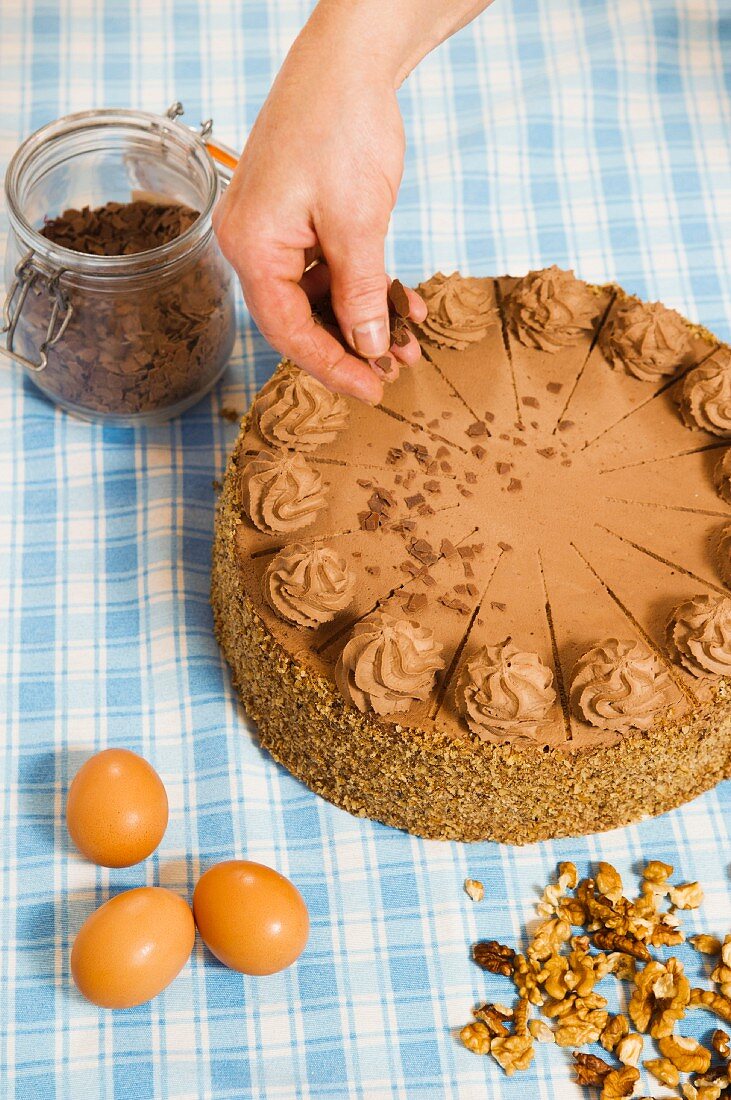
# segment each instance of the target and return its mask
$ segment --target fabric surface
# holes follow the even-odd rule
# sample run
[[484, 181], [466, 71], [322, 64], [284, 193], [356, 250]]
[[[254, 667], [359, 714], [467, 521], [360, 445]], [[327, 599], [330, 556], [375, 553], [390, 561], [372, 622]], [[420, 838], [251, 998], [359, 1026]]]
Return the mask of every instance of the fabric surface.
[[[585, 1094], [570, 1082], [569, 1051], [539, 1045], [531, 1071], [507, 1079], [492, 1061], [466, 1052], [455, 1037], [478, 999], [510, 1000], [510, 984], [480, 972], [469, 960], [469, 944], [482, 935], [518, 946], [537, 897], [560, 859], [614, 861], [634, 888], [634, 869], [646, 858], [662, 858], [706, 889], [706, 906], [684, 920], [689, 931], [728, 932], [731, 787], [728, 783], [678, 811], [611, 834], [517, 848], [426, 842], [339, 812], [309, 792], [262, 753], [240, 710], [214, 640], [208, 593], [215, 492], [236, 428], [218, 416], [222, 403], [242, 409], [276, 361], [241, 309], [238, 346], [223, 384], [197, 408], [169, 426], [137, 431], [84, 425], [54, 410], [15, 369], [0, 361], [0, 616], [2, 623], [2, 878], [0, 882], [0, 1097], [30, 1100], [61, 1098], [333, 1097], [568, 1098]], [[731, 336], [731, 26], [727, 0], [503, 0], [426, 60], [400, 92], [409, 146], [404, 181], [388, 245], [390, 271], [412, 283], [435, 270], [515, 274], [554, 262], [676, 307], [727, 339]], [[309, 6], [296, 0], [4, 0], [0, 6], [0, 152], [3, 166], [24, 136], [53, 117], [94, 106], [127, 105], [161, 111], [179, 97], [191, 124], [213, 115], [220, 140], [240, 145]], [[268, 979], [244, 978], [217, 965], [198, 942], [190, 964], [164, 994], [148, 1005], [117, 1014], [95, 1009], [74, 991], [67, 966], [72, 938], [89, 912], [113, 893], [140, 884], [163, 884], [189, 897], [202, 869], [236, 855], [270, 863], [295, 880], [310, 906], [312, 933], [307, 951], [294, 968]], [[98, 870], [72, 852], [63, 821], [64, 794], [76, 769], [92, 750], [127, 745], [153, 761], [167, 785], [171, 809], [168, 832], [154, 857], [126, 871]], [[486, 898], [476, 906], [461, 889], [467, 874], [485, 881]], [[695, 1012], [683, 1030], [707, 1036], [714, 1020]], [[681, 949], [693, 977], [700, 973], [699, 957]], [[646, 1078], [638, 1093], [668, 1094]]]

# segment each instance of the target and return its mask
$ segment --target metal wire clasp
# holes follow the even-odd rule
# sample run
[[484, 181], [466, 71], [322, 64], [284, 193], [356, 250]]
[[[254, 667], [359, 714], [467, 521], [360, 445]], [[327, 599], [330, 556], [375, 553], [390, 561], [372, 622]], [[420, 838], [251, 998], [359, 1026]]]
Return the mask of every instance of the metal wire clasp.
[[[239, 155], [237, 151], [213, 138], [214, 121], [210, 118], [201, 122], [198, 130], [197, 135], [214, 161], [219, 179], [223, 188], [228, 186], [239, 159]], [[184, 107], [180, 101], [174, 101], [165, 113], [171, 121], [177, 121], [184, 113]], [[191, 128], [195, 133], [195, 128]]]
[[[0, 353], [35, 373], [45, 370], [48, 360], [48, 352], [64, 335], [73, 314], [73, 308], [60, 287], [59, 281], [63, 270], [50, 274], [35, 265], [32, 249], [18, 263], [14, 272], [14, 279], [7, 292], [3, 308], [3, 317], [0, 335], [6, 335], [5, 347], [0, 345]], [[40, 358], [35, 362], [13, 350], [13, 342], [19, 319], [29, 293], [37, 285], [44, 288], [53, 302], [45, 337], [38, 350]]]

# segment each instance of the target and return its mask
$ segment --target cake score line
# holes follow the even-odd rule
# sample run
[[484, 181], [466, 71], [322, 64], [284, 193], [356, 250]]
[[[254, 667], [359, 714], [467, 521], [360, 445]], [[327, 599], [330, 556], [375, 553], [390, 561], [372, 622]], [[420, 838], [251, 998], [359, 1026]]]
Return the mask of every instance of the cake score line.
[[625, 604], [606, 581], [599, 574], [574, 543], [570, 542], [570, 546], [632, 625], [652, 651], [664, 665], [670, 677], [689, 703], [695, 706], [699, 706], [699, 700], [695, 694], [678, 674], [676, 667], [664, 650], [658, 646]]

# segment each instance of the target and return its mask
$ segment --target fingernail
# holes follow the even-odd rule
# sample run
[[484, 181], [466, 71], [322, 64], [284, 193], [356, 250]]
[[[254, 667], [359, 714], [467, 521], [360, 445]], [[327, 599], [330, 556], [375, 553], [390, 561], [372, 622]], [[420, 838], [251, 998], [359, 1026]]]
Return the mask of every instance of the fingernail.
[[418, 296], [418, 300], [413, 305], [410, 316], [417, 323], [422, 323], [428, 315], [428, 308], [426, 304], [420, 296]]
[[384, 317], [376, 320], [361, 323], [353, 327], [353, 344], [360, 355], [366, 358], [375, 358], [386, 353], [390, 343], [390, 334], [388, 322]]

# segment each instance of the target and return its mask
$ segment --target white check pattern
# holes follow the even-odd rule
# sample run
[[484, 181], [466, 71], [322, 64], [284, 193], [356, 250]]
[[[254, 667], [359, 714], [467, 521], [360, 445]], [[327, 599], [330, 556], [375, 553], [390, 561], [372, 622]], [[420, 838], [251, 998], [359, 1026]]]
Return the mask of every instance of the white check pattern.
[[[242, 312], [239, 344], [224, 384], [200, 406], [170, 426], [139, 432], [82, 425], [53, 410], [15, 370], [0, 368], [0, 575], [3, 857], [0, 884], [0, 1096], [5, 1100], [197, 1098], [469, 1098], [565, 1100], [583, 1093], [571, 1083], [567, 1051], [541, 1046], [530, 1072], [507, 1080], [491, 1060], [472, 1056], [455, 1039], [475, 1000], [509, 998], [508, 983], [482, 974], [469, 960], [469, 944], [482, 935], [518, 945], [538, 892], [560, 859], [614, 861], [629, 880], [643, 858], [663, 858], [706, 888], [705, 910], [687, 917], [688, 930], [729, 931], [731, 785], [726, 784], [675, 813], [612, 834], [518, 848], [426, 842], [346, 815], [318, 799], [266, 757], [248, 731], [212, 636], [208, 586], [214, 491], [236, 430], [217, 415], [222, 403], [242, 408], [276, 361]], [[485, 273], [520, 272], [554, 262], [672, 304], [727, 339], [731, 336], [731, 25], [727, 0], [500, 0], [488, 13], [428, 58], [400, 92], [409, 145], [406, 173], [388, 247], [389, 270], [412, 282], [437, 269]], [[161, 110], [180, 97], [191, 123], [213, 115], [221, 140], [241, 142], [310, 4], [289, 0], [3, 0], [0, 10], [0, 154], [4, 165], [24, 135], [52, 117], [94, 106], [127, 105]], [[147, 1006], [117, 1014], [97, 1010], [74, 993], [67, 966], [71, 939], [90, 910], [122, 887], [159, 883], [189, 894], [201, 870], [219, 859], [243, 855], [275, 865], [300, 885], [313, 917], [311, 943], [297, 966], [268, 980], [244, 978], [217, 965], [198, 944], [191, 963], [165, 994]], [[106, 745], [128, 745], [154, 761], [170, 793], [171, 823], [160, 850], [142, 866], [113, 872], [95, 869], [71, 852], [63, 823], [64, 792], [82, 758]], [[475, 906], [461, 889], [467, 874], [485, 881], [486, 900]], [[712, 1018], [694, 1013], [688, 1031], [707, 1034]], [[692, 976], [699, 974], [698, 957], [682, 949]], [[665, 1093], [645, 1079], [641, 1091]]]

